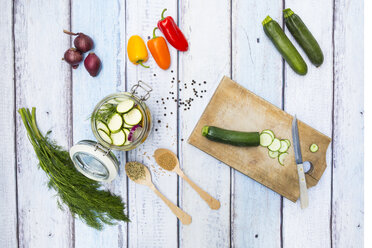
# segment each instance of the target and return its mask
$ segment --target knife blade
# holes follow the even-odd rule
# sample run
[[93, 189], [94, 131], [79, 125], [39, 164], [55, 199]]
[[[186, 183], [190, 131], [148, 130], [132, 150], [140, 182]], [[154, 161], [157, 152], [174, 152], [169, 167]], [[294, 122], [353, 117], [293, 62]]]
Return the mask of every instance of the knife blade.
[[292, 133], [293, 145], [295, 156], [295, 160], [297, 165], [297, 169], [299, 181], [300, 191], [300, 200], [301, 208], [303, 209], [307, 207], [308, 205], [308, 195], [306, 181], [303, 164], [301, 150], [299, 135], [299, 133], [296, 115], [293, 119], [292, 124]]
[[297, 120], [296, 116], [295, 116], [292, 122], [292, 129], [293, 145], [295, 154], [295, 158], [296, 164], [302, 164], [302, 156], [301, 152], [299, 136], [298, 129]]

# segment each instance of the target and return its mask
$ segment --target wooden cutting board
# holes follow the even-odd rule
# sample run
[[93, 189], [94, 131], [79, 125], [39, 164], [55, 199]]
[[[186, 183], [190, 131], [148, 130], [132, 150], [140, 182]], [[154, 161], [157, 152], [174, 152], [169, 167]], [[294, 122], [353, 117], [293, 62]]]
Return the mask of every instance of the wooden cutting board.
[[[188, 140], [189, 143], [214, 157], [269, 188], [294, 202], [299, 198], [299, 187], [297, 171], [292, 143], [292, 135], [291, 129], [293, 117], [287, 113], [249, 91], [227, 77], [224, 77], [215, 92]], [[201, 130], [204, 125], [216, 126], [228, 129], [242, 131], [256, 131], [260, 132], [265, 129], [269, 129], [273, 131], [276, 137], [283, 139], [289, 139], [291, 142], [291, 146], [288, 151], [289, 155], [286, 157], [285, 166], [279, 164], [277, 159], [273, 159], [268, 156], [268, 149], [264, 147], [238, 147], [219, 143], [211, 141], [201, 135]], [[308, 187], [316, 186], [326, 168], [326, 152], [331, 140], [330, 138], [300, 121], [298, 123], [303, 161], [311, 161], [312, 167], [306, 175], [306, 179]], [[315, 153], [310, 153], [309, 146], [313, 143], [317, 144], [320, 149]]]

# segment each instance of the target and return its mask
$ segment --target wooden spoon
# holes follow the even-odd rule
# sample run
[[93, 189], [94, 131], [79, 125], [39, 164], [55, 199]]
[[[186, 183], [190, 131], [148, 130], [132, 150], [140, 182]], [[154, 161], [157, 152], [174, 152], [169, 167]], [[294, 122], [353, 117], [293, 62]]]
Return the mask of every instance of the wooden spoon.
[[214, 198], [205, 191], [198, 186], [186, 176], [182, 170], [181, 170], [179, 165], [179, 161], [176, 155], [171, 151], [167, 149], [160, 148], [155, 151], [154, 156], [157, 163], [164, 169], [175, 172], [187, 182], [190, 184], [190, 185], [200, 196], [209, 206], [212, 209], [216, 210], [220, 208], [220, 202]]
[[189, 225], [192, 221], [192, 220], [191, 216], [175, 205], [161, 193], [158, 190], [155, 186], [152, 181], [150, 172], [148, 168], [144, 165], [140, 163], [136, 162], [137, 163], [141, 166], [143, 166], [145, 172], [145, 176], [141, 178], [134, 178], [130, 176], [127, 169], [129, 163], [134, 163], [132, 162], [127, 162], [125, 166], [126, 171], [129, 178], [136, 183], [144, 185], [149, 187], [157, 196], [161, 198], [164, 202], [177, 217], [181, 222], [181, 223], [185, 225]]

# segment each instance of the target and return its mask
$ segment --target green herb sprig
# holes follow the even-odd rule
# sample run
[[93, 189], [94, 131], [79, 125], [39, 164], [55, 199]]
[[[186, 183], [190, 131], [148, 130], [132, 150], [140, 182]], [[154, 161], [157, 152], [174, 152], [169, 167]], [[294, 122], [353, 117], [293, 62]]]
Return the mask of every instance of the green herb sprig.
[[20, 113], [30, 141], [39, 160], [39, 165], [45, 172], [49, 178], [48, 187], [55, 189], [60, 199], [57, 202], [62, 210], [62, 203], [66, 205], [74, 217], [77, 215], [80, 219], [90, 226], [99, 230], [103, 229], [103, 223], [112, 225], [116, 224], [115, 220], [128, 222], [130, 221], [124, 212], [125, 207], [120, 197], [112, 194], [108, 191], [100, 190], [101, 184], [84, 176], [76, 170], [70, 157], [68, 152], [64, 150], [54, 142], [50, 141], [48, 137], [49, 131], [44, 137], [40, 132], [37, 126], [36, 119], [36, 109], [32, 107], [32, 114], [29, 109], [22, 108], [17, 111]]
[[97, 121], [101, 121], [105, 123], [107, 123], [110, 118], [116, 113], [117, 113], [116, 110], [117, 104], [107, 103], [106, 103], [94, 114], [90, 117]]

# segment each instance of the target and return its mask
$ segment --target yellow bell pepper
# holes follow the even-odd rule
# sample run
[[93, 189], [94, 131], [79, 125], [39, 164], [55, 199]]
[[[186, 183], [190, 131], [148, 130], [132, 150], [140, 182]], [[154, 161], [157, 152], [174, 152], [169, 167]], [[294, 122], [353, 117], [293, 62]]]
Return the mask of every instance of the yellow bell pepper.
[[139, 64], [145, 68], [149, 68], [150, 67], [145, 65], [142, 63], [148, 61], [148, 54], [146, 46], [143, 40], [140, 36], [136, 35], [134, 35], [129, 38], [127, 48], [128, 57], [130, 61], [134, 64]]

